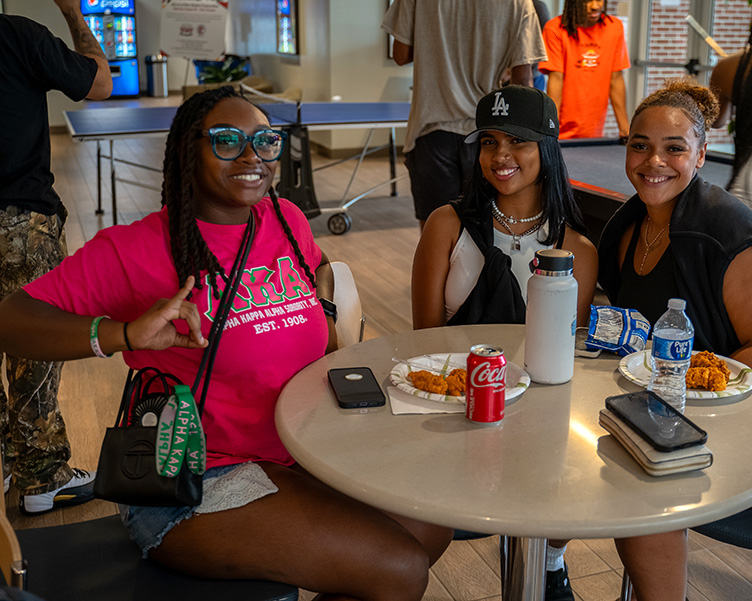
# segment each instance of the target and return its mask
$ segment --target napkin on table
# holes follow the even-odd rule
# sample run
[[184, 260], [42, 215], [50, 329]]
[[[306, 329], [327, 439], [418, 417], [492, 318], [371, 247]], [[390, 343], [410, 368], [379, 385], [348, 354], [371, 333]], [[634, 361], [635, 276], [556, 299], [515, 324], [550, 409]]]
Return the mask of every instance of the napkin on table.
[[387, 390], [390, 402], [391, 410], [394, 415], [409, 414], [424, 414], [465, 413], [465, 403], [453, 403], [428, 400], [418, 396], [410, 394], [394, 386], [388, 386]]
[[606, 409], [601, 409], [599, 416], [599, 424], [617, 439], [649, 475], [660, 476], [702, 469], [711, 466], [713, 459], [712, 452], [704, 445], [698, 445], [669, 452], [662, 452], [655, 449], [635, 431], [612, 412]]

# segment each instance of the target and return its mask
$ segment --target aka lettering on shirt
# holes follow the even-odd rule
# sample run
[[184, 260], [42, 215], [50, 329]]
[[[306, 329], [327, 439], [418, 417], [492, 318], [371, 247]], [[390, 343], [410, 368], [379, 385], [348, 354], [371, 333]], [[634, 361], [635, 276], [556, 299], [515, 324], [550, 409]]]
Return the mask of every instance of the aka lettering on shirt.
[[[254, 322], [253, 326], [256, 333], [269, 332], [306, 323], [309, 317], [301, 313], [319, 305], [310, 287], [307, 277], [302, 276], [295, 266], [291, 257], [286, 256], [277, 259], [276, 270], [265, 266], [256, 267], [244, 270], [225, 328], [229, 329], [242, 324]], [[207, 308], [205, 316], [213, 322], [220, 299], [214, 298], [211, 280], [207, 274], [205, 281]], [[217, 278], [220, 295], [224, 292], [224, 280]]]

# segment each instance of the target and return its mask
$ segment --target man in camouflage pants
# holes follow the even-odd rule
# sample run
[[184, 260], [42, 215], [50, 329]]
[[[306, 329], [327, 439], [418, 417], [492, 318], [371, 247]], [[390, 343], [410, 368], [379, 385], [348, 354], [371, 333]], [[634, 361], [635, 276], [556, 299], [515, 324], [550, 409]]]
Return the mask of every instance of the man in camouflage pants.
[[[10, 474], [11, 465], [25, 446], [29, 449], [15, 467], [15, 486], [27, 493], [48, 491], [50, 485], [57, 489], [70, 480], [74, 474], [66, 462], [70, 457], [70, 449], [63, 420], [58, 407], [57, 396], [62, 363], [49, 363], [24, 359], [5, 355], [9, 391], [0, 386], [0, 430], [3, 434], [3, 474]], [[67, 254], [62, 218], [56, 214], [49, 216], [29, 211], [20, 211], [15, 207], [11, 206], [0, 212], [0, 299], [57, 266]], [[9, 406], [9, 396], [14, 400]]]
[[[67, 213], [52, 186], [54, 178], [50, 170], [50, 138], [46, 95], [49, 90], [60, 90], [73, 100], [108, 98], [112, 89], [112, 80], [107, 60], [81, 14], [80, 0], [54, 0], [66, 21], [72, 37], [75, 52], [41, 25], [24, 17], [0, 14], [0, 123], [3, 133], [0, 137], [0, 300], [58, 265], [67, 254], [63, 227]], [[21, 491], [21, 510], [28, 514], [43, 513], [61, 505], [85, 502], [92, 498], [94, 474], [68, 466], [70, 447], [57, 399], [62, 364], [27, 360], [0, 353], [0, 359], [4, 359], [7, 385], [0, 379], [0, 442], [6, 491], [12, 474], [13, 483]]]

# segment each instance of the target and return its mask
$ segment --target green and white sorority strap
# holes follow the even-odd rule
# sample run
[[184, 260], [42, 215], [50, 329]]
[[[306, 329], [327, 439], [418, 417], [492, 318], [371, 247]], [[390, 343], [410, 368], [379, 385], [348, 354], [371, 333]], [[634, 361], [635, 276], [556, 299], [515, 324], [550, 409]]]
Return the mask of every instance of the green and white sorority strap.
[[204, 433], [196, 405], [190, 387], [182, 384], [176, 386], [161, 414], [158, 426], [157, 435], [156, 467], [159, 474], [168, 477], [174, 477], [178, 475], [187, 454], [188, 469], [192, 472], [199, 475], [204, 474], [206, 467], [206, 446]]

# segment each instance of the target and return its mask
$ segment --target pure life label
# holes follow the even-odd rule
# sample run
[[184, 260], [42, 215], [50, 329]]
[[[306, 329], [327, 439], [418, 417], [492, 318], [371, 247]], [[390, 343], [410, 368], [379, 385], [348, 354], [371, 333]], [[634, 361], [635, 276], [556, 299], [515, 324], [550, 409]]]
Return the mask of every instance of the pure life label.
[[690, 358], [693, 345], [693, 338], [682, 340], [670, 340], [661, 338], [654, 335], [652, 345], [652, 355], [658, 358], [667, 360], [680, 361], [686, 360]]

